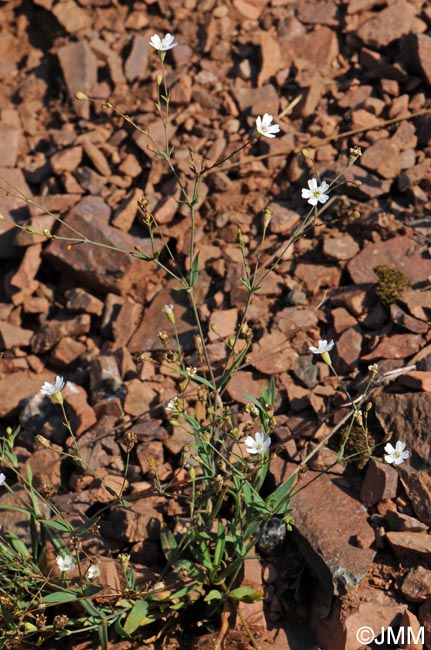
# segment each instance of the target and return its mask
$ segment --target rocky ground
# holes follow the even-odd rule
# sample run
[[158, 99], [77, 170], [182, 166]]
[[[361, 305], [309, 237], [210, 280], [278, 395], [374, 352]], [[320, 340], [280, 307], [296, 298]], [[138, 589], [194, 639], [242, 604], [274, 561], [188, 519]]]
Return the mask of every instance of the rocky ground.
[[[71, 246], [14, 228], [10, 219], [39, 233], [46, 229], [62, 236], [69, 232], [55, 217], [84, 232], [88, 238], [127, 250], [149, 245], [136, 200], [145, 194], [164, 235], [180, 260], [186, 261], [191, 228], [177, 188], [162, 161], [149, 151], [145, 139], [111, 111], [73, 99], [76, 90], [112, 102], [160, 141], [163, 134], [154, 109], [157, 57], [148, 43], [151, 34], [172, 32], [180, 44], [165, 57], [172, 103], [170, 134], [180, 172], [187, 176], [191, 148], [197, 164], [204, 158], [211, 163], [242, 145], [259, 114], [272, 113], [282, 128], [279, 138], [263, 139], [204, 180], [198, 205], [197, 240], [204, 268], [197, 290], [213, 363], [220, 363], [244, 305], [237, 231], [239, 227], [252, 257], [262, 231], [262, 210], [269, 205], [273, 212], [264, 254], [277, 252], [308, 210], [300, 192], [314, 172], [300, 152], [306, 146], [324, 179], [330, 180], [345, 167], [350, 146], [359, 145], [365, 153], [345, 177], [362, 183], [341, 185], [325, 207], [315, 228], [291, 248], [255, 297], [248, 319], [256, 337], [249, 360], [228, 389], [231, 400], [242, 405], [275, 375], [277, 387], [276, 441], [283, 449], [272, 466], [276, 482], [321, 443], [303, 482], [332, 467], [297, 495], [292, 505], [295, 528], [280, 550], [248, 564], [244, 583], [265, 586], [265, 603], [246, 612], [263, 648], [271, 645], [278, 650], [358, 650], [357, 629], [402, 625], [425, 629], [425, 648], [431, 648], [431, 483], [429, 472], [431, 417], [430, 277], [431, 57], [431, 6], [424, 0], [318, 0], [149, 0], [145, 2], [96, 0], [9, 0], [0, 6], [0, 175], [52, 214], [21, 198], [2, 180], [0, 235], [0, 414], [3, 430], [20, 422], [19, 451], [21, 462], [29, 461], [40, 487], [49, 484], [56, 492], [55, 502], [75, 523], [108, 497], [89, 477], [63, 468], [57, 454], [34, 441], [38, 432], [60, 447], [68, 444], [58, 409], [38, 393], [42, 383], [58, 374], [70, 381], [64, 396], [73, 427], [90, 460], [115, 490], [121, 484], [124, 431], [133, 430], [139, 438], [128, 476], [128, 493], [135, 496], [133, 511], [113, 508], [100, 533], [107, 559], [127, 548], [135, 562], [157, 567], [161, 561], [156, 521], [176, 514], [144, 496], [153, 479], [146, 457], [154, 456], [162, 479], [170, 478], [187, 439], [169, 426], [163, 406], [177, 391], [171, 371], [159, 363], [163, 305], [174, 302], [184, 349], [192, 351], [194, 331], [186, 307], [181, 305], [173, 284], [153, 265], [88, 246]], [[328, 436], [350, 410], [338, 381], [307, 349], [320, 338], [336, 340], [334, 364], [354, 399], [363, 393], [369, 364], [378, 363], [377, 383], [370, 396], [370, 430], [375, 441], [404, 439], [412, 455], [399, 469], [363, 458], [352, 466], [334, 465], [340, 438]], [[230, 648], [249, 647], [239, 625], [229, 636]], [[2, 513], [3, 528], [19, 527], [15, 518]], [[213, 647], [212, 637], [203, 637], [196, 647]], [[70, 648], [94, 647], [82, 639]], [[1, 494], [1, 506], [11, 497]]]

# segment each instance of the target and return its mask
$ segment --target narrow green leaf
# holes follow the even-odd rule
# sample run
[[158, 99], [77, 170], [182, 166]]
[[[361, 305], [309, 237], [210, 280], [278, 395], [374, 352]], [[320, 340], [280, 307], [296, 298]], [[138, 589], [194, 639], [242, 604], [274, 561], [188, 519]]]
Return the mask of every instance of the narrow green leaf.
[[127, 638], [129, 636], [125, 630], [121, 623], [120, 618], [117, 618], [114, 625], [114, 629], [117, 634], [121, 637], [123, 638]]
[[63, 522], [55, 520], [45, 520], [43, 519], [39, 522], [49, 527], [64, 533], [69, 533], [69, 534], [73, 533], [73, 529], [71, 525], [66, 522]]
[[137, 600], [128, 615], [124, 625], [124, 629], [127, 634], [132, 634], [144, 621], [148, 612], [148, 603], [141, 600]]
[[109, 650], [108, 629], [106, 621], [102, 621], [98, 626], [98, 635], [101, 646], [101, 650]]
[[69, 592], [61, 591], [57, 591], [47, 595], [42, 598], [42, 602], [46, 604], [59, 604], [63, 603], [70, 602], [77, 600], [77, 595], [73, 593]]
[[173, 534], [170, 530], [166, 524], [162, 523], [161, 527], [160, 536], [162, 548], [166, 558], [169, 562], [174, 558], [175, 552], [177, 548], [177, 543]]
[[284, 514], [288, 508], [290, 503], [290, 500], [289, 496], [297, 479], [297, 475], [293, 474], [270, 495], [266, 499], [266, 504], [272, 513], [273, 514]]
[[250, 587], [243, 586], [233, 590], [228, 594], [230, 599], [245, 602], [252, 602], [262, 600], [263, 596], [263, 592], [260, 590], [256, 590]]
[[217, 531], [217, 539], [216, 546], [214, 554], [214, 566], [217, 567], [219, 566], [223, 557], [226, 543], [225, 532], [225, 528], [219, 520]]
[[26, 559], [30, 559], [30, 553], [28, 549], [22, 540], [17, 536], [11, 533], [7, 534], [7, 538], [14, 550], [24, 558]]

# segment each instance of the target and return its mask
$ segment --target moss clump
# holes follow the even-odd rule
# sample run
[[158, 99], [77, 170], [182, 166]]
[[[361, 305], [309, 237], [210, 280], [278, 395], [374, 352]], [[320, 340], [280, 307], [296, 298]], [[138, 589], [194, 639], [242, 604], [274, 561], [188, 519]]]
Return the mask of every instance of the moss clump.
[[374, 271], [378, 279], [376, 290], [376, 293], [384, 306], [389, 307], [392, 303], [396, 302], [403, 292], [411, 286], [411, 283], [408, 277], [398, 270], [384, 265], [380, 265], [375, 268]]
[[352, 425], [348, 425], [342, 429], [340, 433], [341, 441], [345, 446], [344, 451], [344, 456], [350, 457], [350, 462], [353, 462], [359, 470], [363, 469], [368, 462], [376, 446], [377, 442], [374, 434], [370, 430], [366, 430], [359, 423], [355, 423]]

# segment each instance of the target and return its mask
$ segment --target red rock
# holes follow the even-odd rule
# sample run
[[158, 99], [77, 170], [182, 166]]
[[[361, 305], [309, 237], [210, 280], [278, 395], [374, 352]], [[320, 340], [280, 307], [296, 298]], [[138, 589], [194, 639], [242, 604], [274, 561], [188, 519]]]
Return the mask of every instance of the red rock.
[[112, 225], [121, 230], [128, 232], [131, 228], [139, 211], [137, 201], [142, 195], [142, 191], [137, 188], [130, 191], [115, 212], [111, 221]]
[[139, 416], [149, 411], [151, 406], [157, 395], [153, 389], [148, 384], [137, 379], [133, 379], [125, 383], [126, 389], [127, 391], [124, 403], [124, 411], [133, 416]]
[[104, 303], [100, 300], [83, 289], [79, 288], [73, 288], [65, 292], [65, 297], [67, 300], [66, 307], [70, 310], [77, 311], [81, 311], [98, 316], [102, 315], [104, 307]]
[[376, 283], [376, 277], [373, 269], [382, 264], [397, 269], [406, 275], [414, 283], [426, 280], [431, 274], [431, 260], [423, 256], [423, 248], [413, 240], [404, 236], [397, 236], [386, 241], [369, 244], [354, 258], [348, 264], [348, 269], [353, 281], [358, 284], [367, 283]]
[[301, 309], [297, 307], [288, 307], [277, 313], [273, 323], [280, 331], [289, 336], [298, 331], [309, 331], [316, 327], [318, 323], [318, 318], [314, 310], [310, 309]]
[[300, 71], [297, 74], [297, 82], [302, 86], [308, 86], [312, 84], [316, 77], [316, 72], [318, 72], [324, 77], [330, 73], [334, 61], [338, 54], [338, 42], [334, 31], [325, 26], [319, 27], [303, 35], [296, 36], [290, 40], [288, 46], [296, 68]]
[[273, 330], [270, 334], [265, 334], [254, 344], [249, 357], [249, 362], [255, 369], [264, 374], [276, 374], [292, 370], [295, 365], [298, 355], [287, 340], [286, 334], [277, 330]]
[[246, 18], [253, 20], [258, 20], [267, 4], [267, 0], [233, 0], [233, 5], [240, 14]]
[[64, 337], [54, 348], [51, 352], [50, 357], [50, 362], [53, 366], [61, 368], [66, 368], [73, 365], [79, 358], [79, 357], [85, 353], [87, 349], [84, 343], [77, 341], [70, 337]]
[[385, 519], [390, 527], [390, 530], [402, 532], [404, 531], [419, 532], [425, 532], [428, 530], [428, 526], [417, 519], [413, 517], [396, 511], [388, 510], [385, 515]]
[[18, 154], [21, 135], [21, 130], [16, 128], [12, 128], [8, 126], [0, 126], [0, 156], [1, 164], [6, 167], [13, 167], [16, 165]]
[[110, 48], [107, 42], [99, 38], [95, 38], [90, 41], [90, 46], [97, 56], [107, 62], [109, 69], [111, 78], [114, 84], [121, 84], [126, 83], [126, 79], [123, 73], [122, 66], [122, 60], [120, 56]]
[[51, 157], [50, 161], [53, 172], [58, 175], [66, 171], [72, 172], [76, 170], [80, 164], [82, 159], [82, 147], [80, 146], [65, 149], [57, 152]]
[[418, 611], [418, 619], [421, 625], [424, 630], [424, 640], [425, 648], [431, 646], [431, 598], [429, 595], [426, 601], [421, 605]]
[[333, 320], [333, 326], [335, 331], [339, 336], [343, 331], [355, 326], [357, 323], [356, 319], [352, 316], [349, 313], [346, 309], [340, 307], [332, 310], [331, 313]]
[[238, 310], [235, 308], [221, 311], [213, 311], [210, 316], [208, 336], [210, 342], [214, 342], [221, 339], [223, 340], [235, 334], [238, 315]]
[[411, 371], [400, 376], [399, 381], [402, 384], [408, 387], [416, 390], [420, 390], [424, 391], [431, 392], [431, 371]]
[[[326, 593], [344, 593], [354, 588], [369, 569], [376, 552], [369, 548], [374, 541], [374, 531], [367, 521], [367, 511], [346, 489], [338, 486], [336, 481], [325, 474], [321, 475], [309, 471], [298, 485], [308, 484], [306, 489], [297, 490], [291, 505], [295, 528], [294, 538], [306, 560], [312, 567]], [[277, 485], [281, 484], [287, 468], [285, 462], [278, 458], [271, 465], [270, 471], [275, 475]], [[353, 545], [351, 539], [356, 536], [364, 539], [365, 548], [360, 548]], [[327, 504], [331, 502], [331, 516], [328, 516]], [[310, 482], [311, 477], [316, 480]]]
[[262, 115], [270, 109], [272, 114], [275, 116], [278, 112], [279, 100], [278, 94], [273, 85], [268, 84], [260, 88], [235, 88], [233, 92], [235, 98], [239, 105], [241, 112], [250, 109], [252, 116]]
[[138, 326], [141, 321], [142, 311], [142, 305], [136, 302], [131, 297], [126, 296], [118, 314], [115, 318], [112, 327], [112, 332], [114, 340], [114, 345], [111, 349], [116, 350], [127, 345]]
[[0, 394], [2, 398], [0, 401], [0, 417], [11, 416], [19, 405], [22, 400], [38, 392], [45, 381], [52, 382], [53, 377], [52, 373], [46, 372], [37, 374], [27, 371], [19, 371], [4, 376], [0, 378]]
[[380, 47], [384, 47], [393, 41], [399, 39], [413, 30], [415, 15], [415, 10], [413, 6], [403, 0], [398, 0], [379, 12], [359, 27], [357, 34], [359, 38], [369, 45]]
[[[360, 166], [355, 166], [352, 168], [347, 169], [344, 175], [347, 181], [352, 182], [360, 182], [359, 186], [349, 188], [349, 193], [362, 199], [370, 199], [379, 197], [390, 192], [391, 184], [391, 180], [389, 179], [382, 180], [375, 175], [368, 172]], [[356, 122], [352, 122], [352, 129], [373, 126], [370, 123], [370, 113], [365, 112], [369, 116], [364, 118], [364, 124], [357, 124]], [[376, 127], [378, 121], [376, 119]]]
[[81, 314], [73, 318], [67, 317], [67, 314], [62, 314], [64, 320], [56, 319], [45, 321], [34, 334], [31, 341], [32, 352], [36, 354], [44, 354], [50, 350], [65, 336], [77, 337], [86, 334], [90, 331], [91, 321], [89, 314]]
[[412, 612], [407, 609], [403, 614], [400, 623], [400, 630], [403, 629], [406, 641], [401, 645], [404, 645], [405, 650], [423, 650], [423, 644], [422, 639], [425, 639], [421, 629], [421, 625], [417, 617]]
[[14, 305], [21, 304], [28, 299], [37, 288], [39, 283], [35, 279], [36, 274], [38, 273], [41, 262], [41, 255], [42, 247], [40, 243], [27, 248], [17, 271], [5, 281], [6, 290]]
[[406, 492], [412, 504], [413, 509], [417, 517], [423, 522], [431, 527], [431, 477], [428, 470], [413, 471], [409, 466], [404, 466], [400, 468], [400, 477]]
[[419, 70], [422, 77], [427, 84], [431, 86], [431, 39], [429, 35], [425, 34], [421, 34], [413, 33], [415, 34], [410, 34], [407, 40], [408, 44], [408, 49], [403, 58], [408, 58], [409, 63], [413, 60]]
[[390, 544], [396, 556], [398, 557], [415, 555], [416, 556], [422, 556], [431, 560], [431, 536], [423, 532], [395, 532], [391, 531], [386, 534], [386, 538]]
[[98, 172], [104, 176], [111, 176], [111, 168], [105, 156], [99, 148], [88, 138], [81, 138], [82, 146], [85, 153], [91, 161], [95, 167]]
[[[14, 242], [16, 231], [14, 224], [16, 219], [20, 221], [28, 218], [28, 210], [23, 203], [22, 199], [14, 196], [5, 196], [5, 192], [0, 192], [0, 214], [3, 214], [6, 219], [0, 219], [0, 259], [7, 259], [16, 255], [18, 252]], [[8, 189], [7, 180], [11, 183], [28, 197], [32, 199], [32, 193], [26, 182], [25, 178], [21, 170], [17, 169], [12, 169], [4, 167], [0, 167], [1, 184], [3, 188]]]
[[398, 473], [392, 466], [371, 460], [368, 465], [366, 475], [361, 488], [361, 501], [367, 507], [373, 506], [385, 499], [394, 499], [397, 494], [398, 478]]
[[408, 314], [403, 311], [400, 306], [395, 303], [391, 303], [390, 308], [391, 318], [394, 323], [414, 333], [419, 334], [425, 334], [428, 330], [428, 325], [424, 322], [420, 320], [414, 318]]
[[[152, 266], [130, 256], [137, 244], [150, 255], [147, 241], [132, 237], [108, 225], [110, 211], [107, 205], [97, 197], [86, 197], [69, 212], [64, 218], [66, 225], [61, 225], [57, 233], [59, 236], [71, 237], [71, 232], [67, 226], [70, 225], [92, 241], [102, 244], [101, 246], [86, 244], [73, 246], [70, 252], [66, 250], [64, 242], [57, 240], [51, 242], [45, 252], [46, 259], [55, 267], [75, 278], [85, 286], [104, 293], [111, 291], [119, 293], [123, 292], [142, 299], [149, 275], [154, 271]], [[124, 250], [124, 252], [111, 251], [107, 255], [107, 249], [102, 246], [114, 246]]]
[[299, 262], [295, 268], [295, 277], [299, 278], [305, 285], [308, 291], [314, 295], [318, 293], [322, 287], [329, 287], [331, 288], [338, 287], [341, 276], [341, 269], [335, 265], [323, 265]]
[[175, 281], [170, 281], [157, 295], [152, 301], [150, 306], [145, 311], [145, 317], [132, 337], [128, 345], [130, 352], [140, 352], [153, 349], [162, 349], [163, 347], [158, 336], [158, 332], [162, 329], [172, 332], [170, 324], [162, 310], [166, 304], [173, 304], [176, 322], [176, 329], [179, 334], [183, 347], [187, 349], [191, 346], [194, 348], [193, 336], [195, 329], [193, 325], [193, 318], [188, 303], [180, 293], [174, 290], [177, 285]]
[[299, 0], [297, 18], [303, 23], [334, 26], [338, 25], [338, 20], [336, 17], [336, 4], [330, 0], [319, 2], [309, 2], [305, 0]]
[[271, 31], [262, 31], [260, 33], [260, 43], [262, 64], [258, 78], [258, 86], [260, 87], [266, 81], [276, 74], [279, 70], [287, 66], [285, 56], [284, 56], [276, 34]]
[[90, 29], [92, 22], [91, 15], [72, 0], [63, 0], [60, 4], [55, 5], [51, 10], [65, 30], [73, 34], [81, 30], [86, 30]]
[[[343, 598], [334, 600], [330, 615], [326, 618], [322, 618], [316, 607], [311, 626], [317, 637], [319, 645], [323, 650], [359, 650], [364, 647], [363, 643], [358, 642], [358, 630], [370, 630], [376, 638], [380, 635], [382, 631], [397, 625], [401, 614], [407, 609], [407, 605], [395, 603], [393, 597], [385, 593], [381, 588], [375, 589], [365, 584], [360, 584], [355, 590], [351, 591]], [[364, 635], [363, 639], [370, 638]], [[330, 645], [326, 642], [330, 641]]]
[[368, 354], [362, 356], [362, 361], [373, 361], [379, 359], [404, 359], [413, 355], [419, 350], [423, 343], [423, 339], [420, 335], [410, 334], [400, 334], [386, 337], [383, 337], [377, 346]]
[[88, 404], [86, 391], [78, 385], [68, 381], [62, 393], [64, 399], [66, 412], [70, 420], [72, 426], [72, 430], [77, 437], [86, 431], [96, 423], [96, 417], [93, 408]]
[[249, 395], [259, 397], [261, 393], [261, 388], [267, 388], [268, 380], [260, 378], [254, 373], [243, 371], [238, 371], [233, 377], [230, 383], [229, 383], [227, 391], [231, 399], [241, 404], [246, 404], [251, 400], [246, 396]]
[[90, 367], [90, 387], [91, 401], [94, 405], [105, 399], [111, 399], [119, 390], [122, 385], [122, 379], [120, 375], [117, 361], [114, 355], [100, 355], [91, 360]]
[[422, 566], [417, 566], [410, 570], [404, 579], [401, 588], [402, 593], [409, 602], [424, 602], [431, 591], [431, 571]]
[[323, 251], [325, 255], [333, 259], [340, 260], [348, 260], [355, 256], [359, 251], [359, 246], [355, 240], [348, 234], [335, 238], [329, 238], [325, 236], [323, 240]]
[[396, 177], [400, 172], [400, 157], [397, 145], [391, 140], [379, 140], [366, 148], [360, 160], [361, 164], [372, 171], [376, 171], [380, 176], [386, 179], [391, 179]]
[[139, 34], [136, 34], [133, 39], [132, 49], [125, 63], [125, 73], [128, 80], [130, 83], [136, 79], [144, 79], [148, 76], [149, 72], [148, 64], [149, 52], [151, 48], [148, 38], [146, 38]]
[[400, 298], [401, 302], [406, 305], [410, 313], [416, 318], [428, 322], [429, 319], [428, 314], [431, 309], [431, 291], [406, 290]]
[[0, 334], [1, 350], [11, 350], [17, 347], [26, 347], [30, 345], [30, 341], [33, 334], [32, 330], [24, 329], [11, 324], [5, 321], [0, 321]]
[[58, 56], [63, 73], [70, 98], [73, 100], [74, 109], [79, 116], [88, 119], [90, 114], [90, 109], [89, 102], [73, 99], [76, 92], [80, 91], [91, 96], [92, 87], [97, 83], [97, 61], [95, 56], [88, 44], [84, 41], [78, 41], [63, 46], [58, 49]]

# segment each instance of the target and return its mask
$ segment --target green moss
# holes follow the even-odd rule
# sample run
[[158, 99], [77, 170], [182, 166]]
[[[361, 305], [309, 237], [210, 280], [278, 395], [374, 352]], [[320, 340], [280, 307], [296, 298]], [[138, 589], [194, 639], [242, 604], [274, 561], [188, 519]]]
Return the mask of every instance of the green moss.
[[398, 300], [398, 299], [406, 289], [410, 288], [411, 283], [408, 277], [398, 270], [385, 265], [380, 265], [375, 268], [374, 271], [378, 279], [376, 290], [376, 293], [384, 305], [387, 307]]
[[372, 432], [364, 430], [364, 427], [357, 423], [352, 424], [354, 425], [347, 425], [341, 432], [341, 440], [344, 445], [345, 443], [344, 456], [347, 457], [351, 457], [349, 462], [352, 462], [356, 465], [358, 469], [363, 469], [369, 460], [370, 456], [370, 452], [373, 453], [376, 443], [376, 439]]

